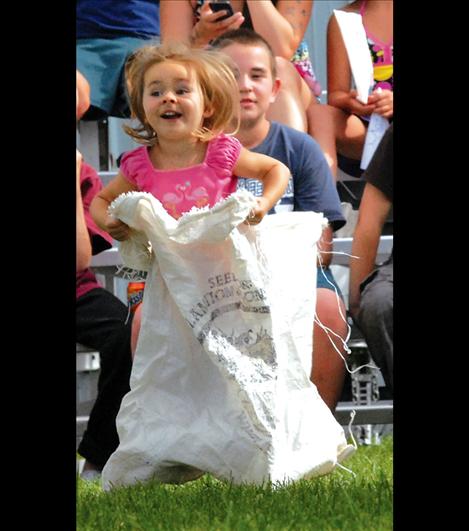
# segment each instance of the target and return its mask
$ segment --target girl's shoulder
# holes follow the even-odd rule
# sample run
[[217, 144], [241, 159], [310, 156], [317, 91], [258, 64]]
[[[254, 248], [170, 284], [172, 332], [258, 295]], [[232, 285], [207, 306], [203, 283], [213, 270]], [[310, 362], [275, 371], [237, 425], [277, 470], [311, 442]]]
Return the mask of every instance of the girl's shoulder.
[[146, 146], [141, 146], [125, 153], [123, 155], [121, 159], [120, 170], [123, 175], [133, 180], [138, 175], [140, 175], [145, 172], [148, 168], [152, 169], [152, 167], [148, 154]]
[[[360, 14], [360, 2], [352, 2], [354, 3], [344, 5], [340, 7], [335, 9], [334, 11], [339, 11], [349, 13], [355, 13]], [[333, 11], [331, 13], [329, 17], [328, 31], [332, 30], [331, 29], [331, 26], [335, 26], [338, 30], [338, 27], [337, 20]]]
[[220, 170], [231, 169], [235, 164], [240, 154], [242, 147], [240, 142], [235, 137], [221, 134], [209, 141], [206, 157], [206, 164]]
[[359, 13], [362, 5], [362, 0], [357, 0], [353, 2], [345, 5], [339, 8], [339, 10], [347, 12], [350, 12]]

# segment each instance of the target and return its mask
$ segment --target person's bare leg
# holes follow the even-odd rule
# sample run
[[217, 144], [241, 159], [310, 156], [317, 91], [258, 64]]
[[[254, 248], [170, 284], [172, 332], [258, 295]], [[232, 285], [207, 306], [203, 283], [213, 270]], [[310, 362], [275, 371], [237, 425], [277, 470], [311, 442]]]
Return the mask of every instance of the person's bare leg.
[[278, 94], [275, 103], [271, 105], [266, 115], [269, 121], [276, 121], [298, 130], [302, 132], [306, 132], [307, 128], [306, 120], [303, 109], [298, 105], [297, 100], [291, 93], [281, 89]]
[[355, 115], [351, 115], [339, 110], [340, 114], [335, 116], [335, 125], [337, 133], [337, 151], [347, 157], [357, 160], [361, 160], [367, 129], [367, 128], [363, 121]]
[[322, 150], [335, 180], [337, 179], [337, 158], [336, 135], [335, 129], [336, 123], [340, 118], [339, 116], [340, 110], [325, 104], [316, 104], [312, 103], [307, 109], [308, 132], [318, 143]]
[[[311, 380], [316, 386], [321, 397], [333, 413], [341, 395], [345, 376], [345, 366], [343, 360], [335, 349], [326, 333], [319, 325], [315, 322], [313, 336], [313, 358]], [[341, 336], [345, 341], [347, 330], [347, 325], [342, 318], [339, 313], [336, 295], [333, 291], [325, 288], [318, 288], [317, 293], [316, 315], [323, 324]], [[331, 335], [334, 343], [343, 355], [347, 356], [339, 339]], [[347, 315], [343, 302], [339, 297], [342, 314]]]
[[308, 132], [319, 144], [324, 154], [335, 180], [337, 180], [337, 151], [345, 156], [353, 159], [360, 160], [362, 155], [363, 147], [367, 129], [363, 122], [356, 115], [351, 115], [335, 107], [324, 104], [318, 105], [311, 105], [307, 108]]
[[284, 58], [276, 57], [277, 74], [281, 81], [281, 86], [275, 102], [271, 104], [266, 114], [267, 120], [274, 120], [294, 128], [303, 132], [307, 132], [307, 124], [306, 109], [312, 97], [311, 92], [292, 63]]

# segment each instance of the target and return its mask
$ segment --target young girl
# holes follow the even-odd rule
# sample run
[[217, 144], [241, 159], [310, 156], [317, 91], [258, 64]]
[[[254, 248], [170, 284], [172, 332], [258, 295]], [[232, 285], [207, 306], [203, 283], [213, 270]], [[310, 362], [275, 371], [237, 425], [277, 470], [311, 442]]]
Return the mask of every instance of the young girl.
[[[289, 180], [290, 173], [287, 167], [273, 158], [248, 151], [234, 137], [223, 133], [234, 123], [239, 124], [239, 102], [238, 87], [229, 62], [229, 58], [217, 51], [190, 49], [181, 44], [172, 43], [167, 45], [142, 47], [132, 58], [132, 66], [128, 70], [128, 85], [132, 113], [141, 123], [135, 128], [126, 127], [126, 132], [143, 145], [123, 155], [119, 174], [96, 196], [91, 205], [91, 213], [97, 224], [117, 240], [123, 241], [129, 237], [130, 229], [125, 223], [108, 215], [108, 207], [118, 195], [131, 191], [145, 191], [153, 194], [170, 214], [176, 219], [193, 207], [210, 207], [236, 190], [237, 175], [262, 180], [264, 191], [247, 220], [250, 224], [258, 224], [282, 196]], [[134, 347], [140, 319], [137, 312], [134, 317]]]
[[337, 152], [346, 158], [355, 160], [357, 172], [358, 170], [371, 113], [376, 113], [392, 121], [393, 115], [393, 0], [357, 0], [340, 8], [342, 11], [356, 13], [361, 16], [373, 65], [374, 85], [366, 105], [357, 100], [357, 91], [352, 89], [352, 74], [346, 49], [339, 25], [334, 14], [330, 16], [327, 32], [327, 40], [328, 102], [334, 109], [331, 131], [324, 131], [324, 127], [315, 129], [313, 124], [318, 124], [318, 120], [313, 117], [311, 122], [313, 126], [309, 132], [318, 140], [327, 158], [332, 161], [331, 166], [334, 176], [337, 172]]
[[356, 100], [356, 91], [350, 91], [351, 83], [351, 71], [346, 50], [336, 18], [332, 16], [329, 23], [328, 32], [328, 92], [329, 102], [350, 116], [362, 117], [366, 122], [373, 111], [387, 118], [393, 118], [393, 99], [392, 95], [393, 85], [393, 2], [388, 0], [358, 0], [342, 8], [343, 11], [356, 13], [361, 16], [373, 64], [374, 78], [373, 91], [368, 100], [368, 104], [364, 105]]

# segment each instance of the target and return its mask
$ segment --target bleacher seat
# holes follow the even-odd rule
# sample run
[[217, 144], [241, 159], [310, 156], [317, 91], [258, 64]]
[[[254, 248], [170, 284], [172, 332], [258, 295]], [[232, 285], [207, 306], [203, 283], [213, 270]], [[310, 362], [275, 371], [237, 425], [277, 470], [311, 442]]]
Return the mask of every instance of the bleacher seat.
[[77, 449], [87, 424], [89, 415], [97, 395], [97, 385], [100, 367], [100, 359], [99, 352], [77, 343], [76, 346], [76, 412], [77, 420], [76, 445]]

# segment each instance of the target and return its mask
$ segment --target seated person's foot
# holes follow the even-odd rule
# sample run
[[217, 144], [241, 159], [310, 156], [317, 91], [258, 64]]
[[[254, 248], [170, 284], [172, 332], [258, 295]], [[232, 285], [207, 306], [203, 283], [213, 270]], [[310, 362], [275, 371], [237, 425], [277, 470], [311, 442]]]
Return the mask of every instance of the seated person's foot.
[[101, 476], [101, 470], [93, 464], [91, 463], [87, 460], [85, 460], [85, 465], [84, 463], [83, 469], [80, 475], [80, 478], [86, 481], [92, 481], [100, 478]]

